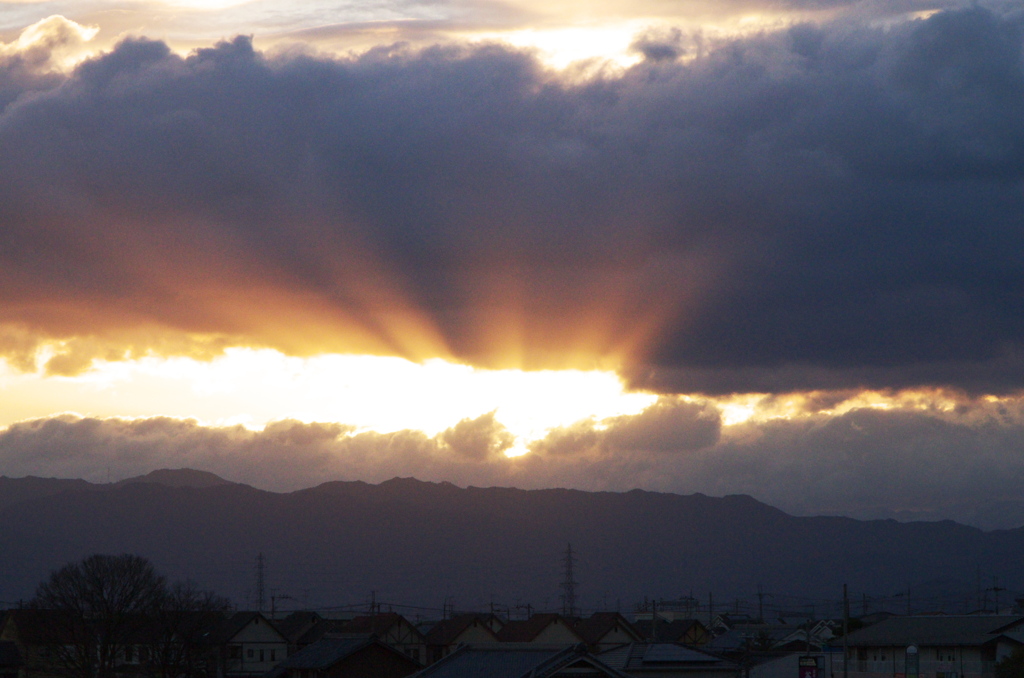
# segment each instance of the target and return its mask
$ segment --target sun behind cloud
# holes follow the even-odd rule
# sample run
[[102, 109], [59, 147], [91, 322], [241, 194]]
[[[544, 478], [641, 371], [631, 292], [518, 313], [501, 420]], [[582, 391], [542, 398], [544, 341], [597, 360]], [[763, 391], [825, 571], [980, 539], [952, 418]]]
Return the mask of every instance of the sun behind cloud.
[[277, 351], [233, 348], [211, 361], [180, 357], [95, 362], [92, 368], [76, 376], [49, 376], [19, 373], [8, 368], [0, 377], [0, 425], [54, 414], [55, 402], [64, 410], [90, 416], [150, 417], [159, 415], [194, 419], [216, 425], [239, 424], [258, 430], [275, 420], [292, 419], [307, 422], [334, 422], [383, 433], [413, 428], [432, 436], [465, 419], [474, 419], [490, 412], [517, 440], [516, 452], [524, 450], [527, 442], [541, 438], [550, 429], [586, 419], [638, 413], [657, 399], [654, 395], [626, 392], [620, 379], [612, 372], [572, 370], [553, 371], [485, 370], [439, 360], [417, 363], [398, 357], [331, 355], [302, 358], [287, 356]]

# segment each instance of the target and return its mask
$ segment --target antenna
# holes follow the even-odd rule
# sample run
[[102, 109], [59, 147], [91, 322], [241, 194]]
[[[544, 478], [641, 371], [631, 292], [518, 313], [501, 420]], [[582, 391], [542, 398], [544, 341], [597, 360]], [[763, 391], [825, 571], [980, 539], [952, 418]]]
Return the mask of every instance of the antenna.
[[265, 599], [265, 565], [264, 556], [261, 551], [256, 558], [256, 593], [257, 611], [262, 612], [264, 607]]
[[563, 563], [563, 569], [564, 579], [560, 586], [563, 591], [561, 598], [563, 604], [562, 615], [568, 617], [572, 617], [576, 616], [576, 594], [575, 587], [579, 584], [574, 579], [574, 565], [576, 558], [572, 550], [571, 543], [569, 543], [565, 552]]

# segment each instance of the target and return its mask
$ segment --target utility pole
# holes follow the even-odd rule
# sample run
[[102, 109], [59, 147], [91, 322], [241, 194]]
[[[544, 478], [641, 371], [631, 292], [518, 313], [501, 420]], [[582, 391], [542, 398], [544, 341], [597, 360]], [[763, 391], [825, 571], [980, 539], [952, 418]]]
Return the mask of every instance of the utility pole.
[[843, 584], [843, 649], [844, 653], [843, 672], [843, 678], [849, 678], [848, 672], [849, 654], [848, 638], [849, 628], [849, 601], [847, 588], [847, 584]]
[[257, 612], [263, 612], [265, 601], [265, 562], [263, 553], [261, 551], [256, 558], [256, 594]]
[[563, 566], [564, 579], [560, 586], [563, 590], [562, 599], [563, 606], [562, 615], [568, 617], [574, 617], [576, 614], [576, 592], [575, 588], [578, 583], [574, 579], [574, 564], [576, 557], [573, 553], [571, 543], [567, 545], [564, 557]]
[[976, 605], [979, 610], [986, 611], [982, 609], [982, 591], [981, 576], [980, 565], [976, 565], [976, 570], [977, 601]]
[[998, 578], [994, 576], [993, 579], [993, 585], [989, 590], [993, 591], [994, 595], [994, 613], [999, 614], [999, 591], [1005, 591], [1006, 589], [998, 585]]
[[757, 594], [758, 600], [758, 622], [762, 624], [764, 623], [764, 611], [763, 606], [764, 594], [762, 588], [760, 584], [758, 584], [758, 590]]

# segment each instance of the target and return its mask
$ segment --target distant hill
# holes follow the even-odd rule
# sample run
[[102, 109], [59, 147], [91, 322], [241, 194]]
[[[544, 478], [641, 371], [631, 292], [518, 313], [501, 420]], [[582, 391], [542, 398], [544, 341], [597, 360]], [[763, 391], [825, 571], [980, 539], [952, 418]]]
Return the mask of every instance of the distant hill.
[[184, 487], [201, 488], [232, 484], [232, 483], [210, 472], [184, 468], [186, 469], [161, 469], [153, 471], [145, 475], [122, 480], [115, 484], [121, 485], [135, 483], [149, 483], [172, 487]]
[[9, 505], [33, 499], [51, 496], [62, 492], [74, 490], [82, 491], [102, 487], [83, 480], [71, 479], [41, 478], [32, 476], [20, 478], [10, 478], [6, 476], [0, 476], [0, 509]]
[[171, 578], [190, 577], [244, 605], [253, 588], [255, 556], [265, 554], [267, 590], [313, 605], [339, 605], [364, 601], [375, 591], [378, 600], [439, 608], [450, 595], [458, 607], [486, 607], [489, 602], [557, 607], [562, 553], [569, 541], [580, 557], [575, 568], [583, 606], [627, 604], [644, 597], [714, 596], [720, 602], [757, 591], [836, 600], [845, 582], [855, 595], [903, 592], [921, 582], [964, 582], [970, 592], [978, 573], [1012, 591], [1023, 589], [1024, 529], [988, 532], [950, 522], [904, 523], [829, 517], [793, 517], [746, 496], [713, 497], [646, 492], [598, 493], [559, 489], [528, 491], [505, 488], [466, 488], [399, 478], [376, 485], [359, 482], [336, 482], [286, 494], [266, 492], [192, 471], [166, 471], [111, 486], [96, 486], [76, 480], [47, 485], [38, 479], [0, 479], [0, 602], [27, 598], [52, 568], [92, 553], [136, 553], [150, 558]]

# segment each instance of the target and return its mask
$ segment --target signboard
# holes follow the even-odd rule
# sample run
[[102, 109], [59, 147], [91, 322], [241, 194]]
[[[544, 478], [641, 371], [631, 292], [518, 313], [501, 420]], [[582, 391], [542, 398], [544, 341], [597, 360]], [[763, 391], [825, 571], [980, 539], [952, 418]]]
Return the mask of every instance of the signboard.
[[818, 678], [818, 667], [817, 658], [812, 656], [802, 656], [798, 658], [799, 673], [798, 678]]

